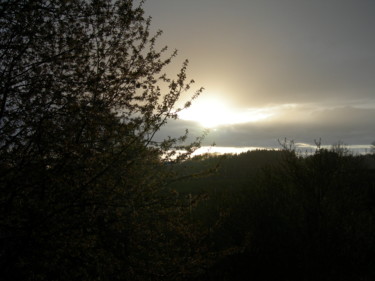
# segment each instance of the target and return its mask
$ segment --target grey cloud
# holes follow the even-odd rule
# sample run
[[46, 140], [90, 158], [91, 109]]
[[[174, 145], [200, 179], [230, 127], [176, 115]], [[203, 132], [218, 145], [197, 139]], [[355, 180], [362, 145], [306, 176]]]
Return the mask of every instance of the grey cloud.
[[[221, 126], [215, 129], [211, 129], [204, 142], [205, 145], [209, 145], [214, 142], [219, 146], [238, 146], [242, 147], [246, 146], [279, 147], [278, 141], [285, 138], [305, 143], [314, 143], [314, 140], [321, 138], [324, 144], [333, 144], [340, 141], [350, 145], [367, 145], [375, 140], [375, 133], [373, 125], [375, 118], [375, 109], [365, 109], [349, 107], [344, 108], [322, 109], [316, 110], [309, 115], [310, 121], [300, 122], [298, 116], [294, 121], [291, 117], [288, 121], [276, 121], [229, 125]], [[158, 134], [158, 138], [162, 138], [168, 136], [177, 136], [184, 132], [185, 127], [189, 129], [192, 138], [201, 135], [203, 130], [197, 123], [181, 120], [176, 120], [164, 127]]]
[[[207, 138], [207, 143], [214, 141], [219, 145], [236, 146], [277, 146], [277, 139], [287, 137], [298, 141], [311, 143], [315, 139], [320, 137], [327, 143], [342, 141], [354, 144], [367, 144], [375, 140], [374, 123], [375, 114], [373, 109], [356, 108], [364, 103], [371, 104], [374, 109], [375, 99], [375, 16], [375, 1], [365, 0], [317, 0], [313, 1], [291, 0], [204, 0], [188, 1], [160, 0], [146, 2], [146, 10], [154, 17], [154, 23], [165, 31], [167, 44], [181, 50], [183, 57], [188, 57], [191, 62], [189, 73], [200, 85], [206, 87], [209, 94], [223, 95], [238, 106], [245, 108], [291, 103], [312, 105], [291, 110], [272, 122], [254, 123], [226, 126], [213, 130]], [[197, 124], [180, 120], [167, 125], [158, 136], [162, 136], [183, 131], [186, 126], [192, 130], [192, 135], [199, 135], [202, 130]], [[318, 105], [329, 109], [313, 109]]]

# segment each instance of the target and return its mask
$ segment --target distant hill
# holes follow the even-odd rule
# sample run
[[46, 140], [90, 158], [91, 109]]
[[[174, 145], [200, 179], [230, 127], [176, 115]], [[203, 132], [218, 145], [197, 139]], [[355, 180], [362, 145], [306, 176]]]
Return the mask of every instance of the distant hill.
[[317, 149], [314, 154], [301, 156], [292, 151], [272, 151], [264, 150], [252, 151], [236, 155], [200, 155], [174, 168], [181, 175], [196, 175], [172, 186], [182, 195], [206, 194], [208, 196], [191, 212], [191, 217], [210, 232], [206, 243], [214, 250], [238, 249], [226, 256], [204, 274], [194, 281], [240, 281], [244, 280], [267, 281], [363, 280], [375, 280], [375, 155], [353, 155], [343, 150]]

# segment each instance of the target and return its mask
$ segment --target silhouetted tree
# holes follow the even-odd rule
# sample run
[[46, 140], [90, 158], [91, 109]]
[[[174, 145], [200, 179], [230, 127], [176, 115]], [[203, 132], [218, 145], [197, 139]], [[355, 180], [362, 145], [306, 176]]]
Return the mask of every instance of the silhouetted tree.
[[[168, 120], [177, 118], [176, 102], [190, 87], [192, 82], [186, 82], [186, 61], [175, 80], [171, 80], [162, 72], [176, 54], [166, 55], [167, 47], [157, 51], [155, 45], [160, 33], [150, 36], [150, 19], [145, 18], [142, 3], [135, 5], [133, 1], [77, 0], [66, 1], [56, 0], [8, 0], [0, 2], [0, 259], [0, 279], [23, 280], [158, 280], [178, 279], [191, 273], [202, 254], [199, 250], [186, 252], [194, 241], [199, 240], [190, 224], [184, 220], [187, 201], [165, 188], [173, 175], [163, 166], [164, 161], [179, 161], [186, 158], [199, 144], [199, 139], [185, 148], [187, 152], [178, 154], [175, 148], [187, 137], [171, 138], [158, 143], [153, 140], [155, 134]], [[202, 90], [198, 90], [190, 98], [195, 99]], [[163, 84], [167, 90], [162, 92]]]

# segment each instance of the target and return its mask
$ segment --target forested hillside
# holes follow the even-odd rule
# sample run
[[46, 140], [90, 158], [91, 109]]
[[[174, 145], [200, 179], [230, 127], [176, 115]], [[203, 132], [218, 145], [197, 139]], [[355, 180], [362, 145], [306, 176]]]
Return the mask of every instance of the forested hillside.
[[200, 280], [373, 280], [375, 276], [375, 182], [374, 156], [355, 156], [343, 148], [319, 149], [311, 156], [301, 156], [293, 150], [271, 151], [254, 151], [236, 155], [214, 156], [200, 156], [182, 164], [180, 168], [187, 172], [215, 168], [210, 175], [187, 180], [174, 186], [182, 193], [207, 194], [206, 198], [192, 213], [193, 218], [210, 228], [214, 220], [218, 221], [216, 228], [211, 228], [211, 242], [215, 249], [235, 249], [204, 275]]

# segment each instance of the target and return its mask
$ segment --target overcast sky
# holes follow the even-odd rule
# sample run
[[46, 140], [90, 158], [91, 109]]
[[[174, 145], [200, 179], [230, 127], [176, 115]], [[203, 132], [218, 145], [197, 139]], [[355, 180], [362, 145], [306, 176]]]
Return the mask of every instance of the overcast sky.
[[[179, 55], [171, 71], [176, 71], [183, 59], [188, 58], [190, 62], [188, 75], [206, 89], [197, 103], [214, 99], [222, 101], [238, 113], [259, 110], [271, 113], [269, 118], [255, 122], [245, 122], [219, 125], [212, 128], [207, 141], [215, 141], [218, 146], [277, 146], [277, 139], [289, 138], [299, 142], [313, 143], [314, 139], [321, 138], [326, 145], [341, 141], [350, 145], [369, 145], [375, 138], [375, 1], [370, 0], [177, 0], [149, 0], [143, 5], [147, 15], [151, 15], [153, 28], [164, 30], [160, 43], [179, 50]], [[199, 132], [203, 125], [197, 122], [182, 120], [164, 129], [163, 134], [172, 134], [185, 126], [191, 128], [193, 132]]]

